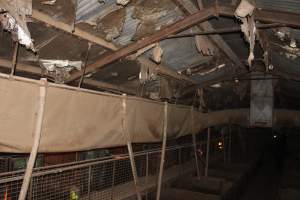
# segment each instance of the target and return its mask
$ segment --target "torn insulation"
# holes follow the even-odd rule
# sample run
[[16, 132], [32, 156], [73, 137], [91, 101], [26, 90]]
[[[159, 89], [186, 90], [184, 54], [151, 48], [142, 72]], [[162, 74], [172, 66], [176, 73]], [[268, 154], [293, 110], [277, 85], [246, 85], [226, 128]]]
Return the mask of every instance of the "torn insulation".
[[248, 63], [250, 67], [252, 66], [252, 62], [254, 59], [254, 50], [256, 38], [256, 28], [254, 19], [253, 15], [252, 15], [255, 8], [254, 5], [253, 5], [246, 0], [242, 0], [235, 12], [235, 16], [242, 22], [241, 27], [242, 32], [244, 33], [245, 39], [249, 44], [250, 45], [249, 52]]
[[[22, 45], [23, 45], [28, 49], [30, 49], [35, 52], [35, 50], [31, 36], [27, 26], [26, 20], [26, 16], [25, 15], [29, 13], [28, 9], [24, 10], [25, 9], [18, 9], [12, 6], [12, 2], [4, 0], [0, 2], [0, 10], [3, 11], [0, 15], [0, 22], [3, 29], [9, 32], [11, 32], [13, 41], [17, 41]], [[22, 6], [22, 3], [21, 5], [18, 6]]]

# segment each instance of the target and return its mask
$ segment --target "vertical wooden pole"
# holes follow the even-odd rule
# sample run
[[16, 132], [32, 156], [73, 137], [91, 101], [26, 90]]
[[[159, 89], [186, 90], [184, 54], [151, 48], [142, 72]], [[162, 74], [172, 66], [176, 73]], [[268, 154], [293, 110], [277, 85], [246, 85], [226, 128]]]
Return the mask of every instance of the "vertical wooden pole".
[[40, 87], [39, 98], [38, 104], [37, 117], [34, 134], [34, 138], [33, 145], [27, 165], [21, 189], [18, 200], [25, 200], [26, 198], [27, 193], [29, 184], [31, 180], [32, 173], [36, 159], [40, 142], [41, 135], [42, 131], [43, 119], [45, 107], [47, 87], [47, 80], [45, 79], [41, 79], [41, 83]]
[[82, 72], [82, 76], [81, 77], [78, 85], [79, 89], [81, 87], [84, 80], [84, 76], [86, 69], [88, 60], [89, 54], [91, 47], [91, 43], [88, 43], [88, 48], [86, 54], [83, 68]]
[[197, 151], [196, 133], [194, 133], [194, 107], [191, 107], [191, 123], [192, 137], [194, 149], [195, 162], [196, 166], [197, 178], [200, 179], [200, 172], [198, 160]]
[[74, 6], [74, 15], [72, 24], [71, 28], [71, 32], [74, 33], [75, 31], [76, 24], [77, 12], [78, 3], [77, 0], [73, 0]]
[[208, 174], [209, 161], [210, 145], [210, 136], [211, 130], [210, 126], [207, 130], [207, 142], [206, 157], [205, 171], [205, 175], [207, 178]]
[[127, 146], [130, 158], [130, 160], [134, 182], [135, 189], [136, 191], [137, 199], [140, 200], [142, 199], [141, 196], [138, 186], [139, 185], [138, 181], [137, 170], [136, 172], [136, 167], [135, 163], [133, 150], [130, 136], [128, 132], [126, 122], [127, 104], [126, 102], [127, 96], [126, 94], [123, 94], [122, 103], [123, 113], [123, 117], [122, 121], [123, 133], [125, 139], [126, 137]]
[[221, 138], [222, 136], [223, 150], [223, 162], [226, 163], [226, 158], [227, 150], [227, 146], [225, 138], [225, 133], [226, 131], [224, 126], [222, 129]]
[[156, 200], [160, 200], [161, 190], [162, 184], [162, 180], [164, 168], [165, 158], [165, 154], [167, 138], [168, 119], [168, 104], [169, 103], [165, 102], [164, 109], [164, 117], [163, 132], [163, 136], [162, 151], [161, 156], [160, 167], [158, 181], [156, 197]]
[[10, 76], [12, 77], [15, 73], [15, 71], [17, 63], [17, 58], [18, 54], [19, 44], [18, 42], [15, 42], [13, 54], [12, 66]]
[[228, 150], [228, 162], [231, 163], [231, 155], [232, 151], [231, 153], [232, 149], [231, 151], [232, 145], [232, 126], [230, 123], [229, 128], [229, 135]]
[[148, 196], [149, 190], [148, 189], [149, 179], [148, 181], [149, 177], [149, 154], [147, 151], [146, 156], [146, 177], [145, 181], [146, 187], [147, 188], [146, 191], [146, 200], [150, 199], [148, 198], [149, 194]]

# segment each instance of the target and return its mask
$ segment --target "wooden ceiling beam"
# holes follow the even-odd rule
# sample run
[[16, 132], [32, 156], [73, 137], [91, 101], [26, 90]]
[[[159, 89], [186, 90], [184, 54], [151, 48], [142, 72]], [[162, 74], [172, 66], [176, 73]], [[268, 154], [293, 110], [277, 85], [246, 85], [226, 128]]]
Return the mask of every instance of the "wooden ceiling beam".
[[42, 22], [55, 28], [71, 34], [80, 38], [82, 38], [91, 42], [95, 44], [97, 44], [107, 49], [112, 50], [117, 50], [118, 48], [113, 44], [103, 39], [85, 31], [77, 27], [76, 26], [73, 32], [73, 26], [68, 24], [61, 21], [56, 20], [52, 17], [39, 11], [35, 9], [32, 10], [32, 15], [31, 17], [36, 20]]
[[[42, 22], [53, 27], [57, 29], [74, 35], [89, 42], [96, 44], [108, 49], [108, 50], [115, 51], [119, 50], [120, 48], [114, 44], [110, 42], [108, 42], [99, 37], [85, 31], [75, 26], [75, 30], [73, 34], [72, 31], [72, 25], [70, 25], [60, 21], [54, 19], [50, 16], [39, 11], [35, 9], [33, 9], [32, 18], [33, 18], [38, 21]], [[159, 65], [156, 64], [143, 57], [136, 58], [138, 62], [151, 68], [154, 68], [158, 73], [177, 80], [182, 80], [186, 81], [191, 84], [196, 84], [196, 82], [192, 79], [184, 75], [180, 74], [176, 71], [169, 67], [161, 64]]]
[[[141, 49], [159, 41], [169, 36], [169, 35], [178, 33], [191, 27], [194, 25], [207, 20], [215, 16], [216, 15], [216, 11], [215, 7], [210, 7], [203, 10], [197, 12], [179, 21], [156, 32], [151, 35], [141, 39], [112, 53], [106, 55], [91, 65], [87, 66], [86, 70], [86, 74], [93, 73], [109, 64], [110, 64], [120, 59], [132, 54]], [[77, 79], [81, 76], [81, 72], [77, 72], [73, 74], [69, 80], [69, 82]]]
[[[90, 79], [86, 79], [84, 80], [84, 84], [85, 84], [105, 90], [116, 92], [116, 91], [120, 92], [124, 92], [128, 94], [136, 94], [136, 91], [132, 89], [127, 88], [122, 86], [119, 86], [104, 82], [96, 80]], [[31, 65], [22, 63], [17, 63], [16, 67], [16, 71], [17, 70], [31, 74], [41, 76], [41, 68], [36, 66]], [[0, 58], [0, 67], [8, 69], [11, 69], [12, 65], [12, 61], [6, 59]]]

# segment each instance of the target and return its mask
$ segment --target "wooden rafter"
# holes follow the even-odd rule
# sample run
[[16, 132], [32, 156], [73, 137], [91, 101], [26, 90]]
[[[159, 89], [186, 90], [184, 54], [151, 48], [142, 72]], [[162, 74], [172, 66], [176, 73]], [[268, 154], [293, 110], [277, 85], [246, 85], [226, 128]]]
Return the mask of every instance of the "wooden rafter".
[[[50, 16], [43, 13], [39, 11], [34, 9], [32, 14], [32, 18], [36, 20], [44, 23], [60, 30], [74, 35], [89, 42], [99, 45], [108, 49], [112, 51], [116, 51], [120, 48], [114, 44], [110, 42], [108, 42], [101, 38], [87, 32], [77, 27], [75, 27], [75, 31], [76, 32], [72, 33], [72, 26], [63, 22], [55, 20]], [[167, 66], [161, 65], [157, 65], [147, 59], [146, 59], [142, 57], [138, 57], [137, 61], [144, 65], [146, 65], [157, 70], [158, 73], [162, 74], [177, 80], [182, 80], [186, 81], [191, 84], [196, 84], [196, 82], [192, 79], [184, 75], [179, 74], [174, 70]]]
[[[107, 65], [112, 63], [120, 59], [132, 54], [141, 49], [147, 46], [159, 41], [172, 34], [175, 34], [184, 30], [196, 24], [207, 20], [215, 16], [216, 12], [215, 7], [210, 7], [203, 10], [197, 12], [167, 27], [162, 29], [163, 30], [158, 31], [151, 35], [135, 42], [112, 53], [104, 56], [100, 59], [86, 68], [86, 73], [93, 73]], [[69, 81], [77, 80], [81, 75], [80, 71], [73, 74]]]
[[[116, 91], [124, 92], [128, 94], [136, 94], [136, 91], [123, 86], [119, 86], [96, 80], [90, 79], [85, 79], [85, 84], [102, 89], [115, 92]], [[31, 65], [22, 63], [17, 63], [16, 66], [17, 70], [31, 74], [40, 76], [41, 74], [41, 69], [42, 68]], [[12, 61], [11, 60], [3, 59], [0, 58], [0, 66], [7, 69], [11, 69], [12, 65]]]

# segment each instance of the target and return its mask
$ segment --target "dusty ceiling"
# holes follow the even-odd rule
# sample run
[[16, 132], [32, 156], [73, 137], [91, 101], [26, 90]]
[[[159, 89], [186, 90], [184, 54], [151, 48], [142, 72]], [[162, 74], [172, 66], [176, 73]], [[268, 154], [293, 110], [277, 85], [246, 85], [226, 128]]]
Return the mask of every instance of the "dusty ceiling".
[[[275, 16], [263, 15], [263, 10], [273, 10], [273, 12], [282, 12], [286, 16], [300, 17], [300, 2], [296, 0], [278, 0], [274, 1], [262, 0], [251, 1], [256, 7], [258, 18], [255, 25], [273, 25], [259, 30], [259, 37], [254, 50], [254, 65], [249, 67], [247, 61], [249, 53], [249, 46], [240, 30], [240, 22], [234, 15], [230, 16], [226, 13], [216, 17], [210, 16], [193, 22], [192, 15], [202, 9], [199, 16], [204, 16], [205, 11], [219, 12], [224, 5], [230, 8], [236, 8], [239, 1], [221, 1], [217, 7], [215, 1], [209, 0], [155, 0], [151, 1], [143, 0], [131, 0], [127, 5], [121, 5], [115, 0], [57, 0], [50, 1], [40, 0], [32, 0], [33, 16], [27, 16], [27, 25], [37, 51], [36, 54], [20, 45], [17, 57], [16, 74], [33, 78], [39, 78], [43, 76], [51, 76], [49, 80], [56, 81], [57, 74], [49, 73], [45, 69], [41, 70], [41, 59], [57, 60], [82, 61], [82, 71], [86, 65], [87, 71], [82, 87], [119, 93], [124, 93], [160, 100], [167, 100], [171, 102], [199, 105], [205, 101], [209, 109], [217, 109], [225, 107], [247, 107], [249, 103], [249, 73], [256, 70], [272, 73], [279, 80], [276, 87], [276, 96], [280, 96], [274, 103], [280, 107], [290, 106], [291, 99], [299, 100], [300, 96], [290, 91], [297, 87], [300, 79], [299, 58], [300, 26], [296, 19], [286, 24], [290, 18], [281, 18]], [[9, 32], [2, 30], [0, 53], [0, 61], [1, 71], [9, 74], [14, 52], [14, 43]], [[70, 80], [66, 75], [63, 83], [77, 86], [83, 72], [73, 69]], [[182, 21], [192, 24], [184, 28], [175, 25]], [[268, 52], [267, 64], [264, 56], [264, 52]], [[234, 80], [241, 79], [238, 86]], [[183, 36], [171, 38], [166, 37], [177, 35]], [[195, 34], [200, 32], [206, 35], [200, 36]], [[294, 108], [300, 108], [296, 103]], [[216, 33], [204, 33], [208, 31]]]

